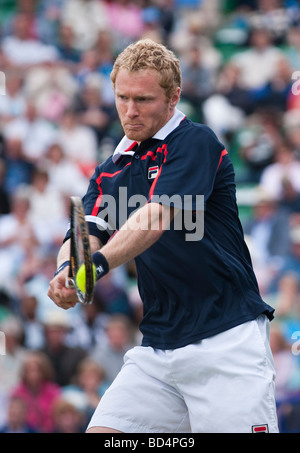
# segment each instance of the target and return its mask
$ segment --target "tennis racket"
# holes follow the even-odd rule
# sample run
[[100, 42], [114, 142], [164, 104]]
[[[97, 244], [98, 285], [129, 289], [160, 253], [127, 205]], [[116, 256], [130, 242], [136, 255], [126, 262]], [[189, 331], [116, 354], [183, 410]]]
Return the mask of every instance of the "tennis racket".
[[[78, 197], [70, 197], [70, 204], [70, 266], [69, 275], [66, 280], [66, 287], [71, 288], [75, 288], [79, 302], [85, 305], [92, 303], [95, 282], [94, 280], [93, 263], [90, 248], [88, 227], [85, 218], [84, 210], [81, 199]], [[85, 292], [81, 291], [76, 284], [76, 276], [79, 269], [83, 263], [85, 266]]]

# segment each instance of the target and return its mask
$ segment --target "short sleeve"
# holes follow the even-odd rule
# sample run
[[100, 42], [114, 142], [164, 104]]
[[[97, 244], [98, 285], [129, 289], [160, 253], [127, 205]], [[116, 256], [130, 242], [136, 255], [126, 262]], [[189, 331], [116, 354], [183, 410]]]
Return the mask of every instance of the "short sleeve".
[[[89, 230], [90, 235], [96, 236], [100, 240], [102, 244], [106, 244], [110, 238], [114, 231], [113, 227], [109, 223], [107, 217], [108, 217], [102, 202], [101, 177], [100, 179], [101, 171], [101, 166], [96, 169], [94, 174], [90, 180], [89, 186], [87, 192], [82, 200], [85, 214], [85, 219], [87, 223]], [[70, 237], [70, 230], [68, 230], [66, 235], [64, 241]]]

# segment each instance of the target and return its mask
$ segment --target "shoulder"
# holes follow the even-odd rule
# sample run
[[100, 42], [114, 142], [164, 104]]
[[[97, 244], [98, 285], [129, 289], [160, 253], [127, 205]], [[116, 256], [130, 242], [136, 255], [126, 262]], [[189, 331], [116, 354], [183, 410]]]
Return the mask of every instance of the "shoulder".
[[112, 170], [116, 171], [116, 167], [112, 160], [112, 156], [111, 156], [106, 159], [106, 160], [102, 162], [98, 165], [96, 166], [93, 178], [97, 178], [100, 174], [107, 172], [111, 172]]
[[186, 118], [181, 123], [167, 138], [167, 143], [189, 149], [194, 148], [198, 150], [200, 149], [209, 148], [211, 151], [214, 147], [218, 151], [222, 151], [225, 147], [219, 140], [217, 136], [213, 130], [205, 124], [199, 123], [194, 122]]
[[198, 123], [191, 120], [187, 118], [185, 118], [180, 124], [170, 135], [174, 135], [187, 134], [185, 133], [197, 135], [199, 137], [209, 137], [217, 141], [217, 137], [214, 131], [208, 126], [202, 123]]

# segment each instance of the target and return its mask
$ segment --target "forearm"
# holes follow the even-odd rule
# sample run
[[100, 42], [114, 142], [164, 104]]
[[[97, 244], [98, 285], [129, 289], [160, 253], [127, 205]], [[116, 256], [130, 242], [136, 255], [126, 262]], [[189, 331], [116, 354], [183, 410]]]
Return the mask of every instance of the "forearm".
[[149, 203], [144, 206], [134, 213], [120, 229], [117, 233], [101, 250], [107, 261], [110, 269], [117, 267], [131, 260], [146, 250], [157, 241], [168, 227], [173, 217], [173, 211], [170, 211], [170, 208], [156, 203]]
[[[57, 268], [66, 261], [70, 260], [70, 240], [67, 240], [62, 246], [60, 250], [59, 251], [57, 258]], [[102, 247], [102, 243], [101, 242], [97, 237], [93, 236], [89, 236], [90, 247], [91, 249], [91, 253], [93, 253], [98, 250]]]
[[70, 258], [70, 240], [67, 240], [62, 246], [59, 251], [57, 258], [57, 268], [59, 268], [64, 262], [69, 260]]

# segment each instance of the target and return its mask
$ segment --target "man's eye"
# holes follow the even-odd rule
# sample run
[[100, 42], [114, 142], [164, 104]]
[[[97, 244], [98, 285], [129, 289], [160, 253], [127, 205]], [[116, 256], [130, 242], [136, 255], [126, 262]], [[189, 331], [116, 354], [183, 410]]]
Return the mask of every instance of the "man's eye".
[[143, 102], [147, 102], [151, 100], [150, 98], [145, 97], [141, 97], [140, 99], [139, 97], [137, 101], [143, 103]]

